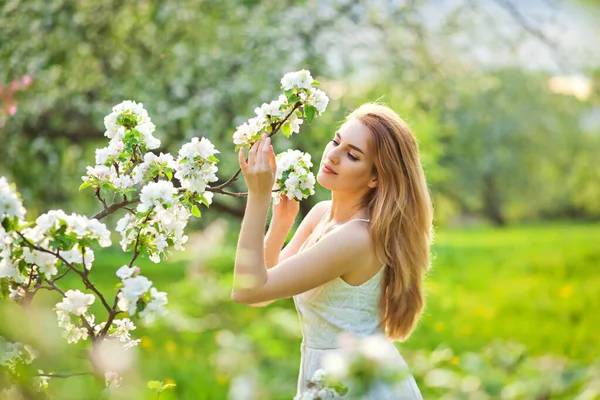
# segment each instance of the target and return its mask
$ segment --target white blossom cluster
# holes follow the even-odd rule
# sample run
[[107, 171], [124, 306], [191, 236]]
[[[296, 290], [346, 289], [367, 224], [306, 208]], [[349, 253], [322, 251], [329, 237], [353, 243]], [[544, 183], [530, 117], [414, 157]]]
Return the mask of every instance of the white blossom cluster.
[[142, 188], [140, 198], [140, 203], [137, 207], [137, 210], [141, 212], [145, 212], [154, 207], [169, 207], [173, 205], [176, 200], [175, 196], [178, 192], [170, 181], [161, 180], [157, 182], [151, 182]]
[[0, 335], [0, 366], [5, 367], [10, 371], [14, 373], [17, 365], [22, 364], [31, 364], [36, 357], [34, 350], [29, 345], [25, 345], [19, 342], [10, 342]]
[[127, 214], [117, 222], [117, 226], [115, 230], [121, 234], [121, 239], [120, 243], [123, 251], [127, 251], [130, 247], [134, 246], [139, 235], [139, 242], [143, 243], [149, 256], [150, 260], [156, 263], [160, 262], [161, 256], [166, 257], [166, 250], [169, 245], [173, 245], [175, 249], [180, 251], [185, 250], [183, 246], [187, 241], [189, 237], [183, 233], [190, 217], [190, 211], [179, 203], [175, 203], [171, 207], [166, 208], [161, 205], [155, 206], [148, 216], [137, 217], [131, 214]]
[[96, 150], [95, 160], [97, 164], [93, 167], [88, 166], [86, 170], [86, 176], [81, 177], [84, 182], [82, 188], [87, 186], [100, 187], [110, 183], [114, 189], [125, 193], [136, 183], [141, 182], [125, 172], [133, 165], [132, 161], [137, 155], [138, 150], [143, 152], [147, 149], [155, 149], [159, 147], [161, 142], [152, 135], [155, 128], [142, 104], [131, 101], [125, 101], [113, 107], [113, 111], [104, 118], [106, 130], [104, 135], [111, 139], [107, 147]]
[[46, 213], [39, 216], [36, 220], [36, 225], [23, 231], [24, 236], [36, 243], [38, 243], [63, 227], [65, 228], [65, 235], [72, 235], [75, 239], [80, 240], [86, 239], [96, 241], [102, 247], [107, 247], [111, 245], [110, 233], [105, 224], [95, 219], [90, 219], [85, 216], [73, 213], [68, 216], [64, 211], [60, 210], [51, 210]]
[[[9, 282], [13, 282], [19, 284], [25, 282], [26, 276], [19, 269], [19, 256], [14, 254], [13, 253], [13, 244], [16, 238], [12, 232], [6, 232], [0, 224], [0, 279], [8, 279]], [[11, 294], [11, 298], [15, 299], [22, 297], [18, 291], [9, 287]]]
[[129, 316], [133, 316], [136, 314], [138, 303], [141, 299], [145, 303], [145, 307], [139, 314], [145, 323], [152, 323], [158, 318], [166, 315], [167, 311], [165, 307], [168, 301], [166, 292], [159, 292], [156, 288], [152, 287], [152, 282], [145, 277], [139, 274], [139, 268], [124, 265], [116, 273], [118, 277], [122, 279], [123, 286], [118, 294], [118, 301], [117, 305], [120, 310], [128, 312]]
[[285, 74], [281, 80], [282, 89], [286, 91], [296, 89], [301, 100], [306, 104], [314, 106], [317, 110], [319, 114], [323, 113], [328, 105], [329, 99], [327, 95], [322, 90], [313, 88], [315, 82], [311, 75], [310, 71], [304, 69], [302, 70]]
[[160, 176], [162, 173], [168, 177], [171, 176], [176, 167], [176, 162], [171, 154], [164, 154], [162, 153], [158, 156], [153, 153], [149, 152], [144, 155], [144, 162], [136, 166], [133, 171], [132, 181], [136, 184], [149, 182]]
[[5, 177], [0, 177], [0, 223], [5, 218], [12, 218], [16, 217], [20, 219], [24, 218], [26, 211], [22, 204], [18, 194], [12, 185], [10, 185]]
[[314, 195], [314, 189], [315, 179], [314, 175], [310, 170], [312, 166], [311, 158], [310, 154], [295, 150], [288, 150], [277, 155], [276, 160], [277, 165], [276, 178], [274, 189], [279, 189], [279, 192], [273, 192], [273, 199], [276, 205], [279, 203], [281, 196], [285, 196], [290, 200], [294, 199], [299, 201], [306, 198], [310, 195]]
[[[84, 265], [86, 269], [90, 269], [94, 260], [94, 252], [88, 247], [83, 247], [77, 242], [96, 242], [103, 247], [111, 246], [110, 232], [104, 224], [95, 219], [89, 219], [84, 216], [76, 214], [68, 215], [61, 210], [51, 210], [37, 218], [35, 226], [23, 230], [23, 236], [32, 244], [38, 246], [47, 251], [33, 249], [26, 244], [20, 244], [23, 248], [23, 252], [13, 252], [12, 248], [17, 238], [0, 227], [0, 278], [6, 278], [11, 282], [18, 284], [23, 284], [33, 268], [48, 279], [58, 274], [57, 264], [59, 259], [48, 251], [56, 252], [68, 263]], [[54, 236], [62, 234], [64, 228], [64, 235], [74, 243], [70, 248], [54, 248]], [[22, 289], [15, 289], [11, 287], [11, 298], [15, 299], [23, 296]], [[23, 263], [27, 264], [27, 268], [22, 272], [18, 266]]]
[[303, 114], [298, 108], [302, 106], [304, 110], [304, 116], [311, 122], [314, 116], [323, 114], [330, 100], [323, 91], [314, 87], [320, 84], [313, 79], [308, 69], [285, 74], [281, 80], [282, 89], [286, 92], [272, 102], [263, 104], [254, 110], [256, 116], [237, 127], [233, 137], [233, 141], [237, 148], [242, 147], [249, 147], [261, 138], [264, 131], [270, 129], [273, 123], [281, 122], [287, 117], [281, 128], [283, 133], [287, 136], [299, 132]]
[[183, 145], [179, 151], [179, 156], [177, 161], [175, 177], [181, 182], [182, 187], [192, 192], [202, 195], [208, 204], [212, 203], [213, 193], [204, 191], [210, 182], [214, 182], [218, 180], [216, 174], [218, 171], [216, 164], [218, 161], [214, 154], [220, 153], [211, 142], [205, 138], [199, 139], [195, 137], [189, 142]]
[[95, 296], [91, 294], [86, 294], [78, 290], [68, 290], [65, 295], [62, 301], [56, 304], [55, 309], [58, 320], [58, 326], [64, 330], [63, 335], [67, 340], [68, 343], [76, 343], [80, 340], [86, 340], [88, 337], [88, 330], [79, 324], [80, 318], [77, 319], [78, 323], [72, 323], [71, 316], [84, 317], [92, 327], [95, 319], [93, 314], [88, 314], [89, 308], [95, 301]]
[[295, 396], [293, 400], [321, 400], [340, 399], [341, 395], [336, 390], [336, 389], [328, 385], [328, 373], [323, 369], [318, 369], [313, 376], [308, 382], [308, 389], [303, 394]]
[[143, 108], [143, 104], [127, 100], [113, 107], [112, 112], [104, 118], [105, 129], [105, 136], [111, 139], [126, 134], [125, 129], [134, 129], [141, 134], [144, 144], [147, 149], [155, 149], [159, 147], [161, 143], [158, 139], [152, 136], [156, 126], [152, 123], [147, 111]]
[[[121, 319], [114, 319], [111, 326], [107, 331], [107, 337], [110, 339], [114, 339], [124, 344], [124, 350], [137, 346], [141, 341], [140, 339], [132, 339], [130, 332], [136, 329], [135, 324], [128, 318]], [[94, 327], [95, 333], [99, 335], [106, 325], [106, 322], [102, 322]], [[132, 270], [140, 271], [137, 267], [133, 267]]]

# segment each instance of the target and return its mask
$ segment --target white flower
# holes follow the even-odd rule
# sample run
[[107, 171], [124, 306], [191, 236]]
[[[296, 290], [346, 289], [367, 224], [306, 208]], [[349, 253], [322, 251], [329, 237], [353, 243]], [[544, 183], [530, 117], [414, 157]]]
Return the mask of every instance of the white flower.
[[157, 182], [151, 182], [142, 189], [140, 197], [141, 204], [138, 205], [137, 210], [143, 212], [154, 206], [163, 205], [171, 205], [174, 201], [174, 195], [178, 193], [171, 181], [159, 181]]
[[2, 258], [0, 261], [0, 278], [7, 278], [12, 281], [16, 283], [25, 283], [26, 278], [19, 270], [17, 264], [15, 264], [8, 258]]
[[82, 253], [82, 250], [77, 243], [71, 250], [65, 251], [61, 251], [60, 254], [68, 263], [74, 263], [83, 264], [85, 260], [85, 267], [88, 271], [91, 269], [93, 261], [95, 260], [95, 256], [93, 250], [90, 248], [84, 248], [85, 252], [86, 253]]
[[158, 157], [153, 153], [149, 152], [144, 155], [144, 162], [141, 164], [135, 167], [134, 171], [133, 178], [134, 183], [139, 183], [148, 181], [153, 179], [157, 176], [146, 176], [146, 173], [151, 165], [154, 164], [158, 169], [163, 170], [167, 168], [174, 170], [176, 166], [176, 163], [172, 155], [160, 153]]
[[[273, 192], [273, 200], [277, 205], [282, 195], [290, 199], [302, 200], [314, 194], [314, 190], [315, 178], [310, 169], [312, 165], [309, 154], [303, 153], [297, 150], [289, 150], [279, 154], [276, 158], [277, 165], [276, 178], [274, 189], [279, 189], [279, 192]], [[284, 175], [288, 176], [284, 181]]]
[[18, 217], [19, 219], [24, 218], [26, 211], [22, 204], [16, 191], [9, 185], [8, 180], [4, 177], [0, 177], [0, 223], [4, 218], [5, 216], [10, 218], [14, 217]]
[[233, 142], [238, 146], [248, 146], [250, 145], [259, 138], [260, 138], [262, 130], [267, 126], [267, 121], [259, 115], [257, 117], [249, 119], [248, 121], [237, 127], [236, 131], [233, 136]]
[[51, 210], [46, 213], [39, 216], [36, 220], [36, 225], [41, 228], [44, 232], [50, 229], [57, 228], [59, 227], [59, 222], [62, 218], [62, 220], [66, 220], [67, 216], [63, 211], [59, 209], [60, 210]]
[[133, 180], [130, 176], [126, 175], [122, 175], [118, 177], [111, 177], [110, 181], [116, 189], [126, 189], [131, 187], [135, 184]]
[[160, 147], [161, 141], [153, 136], [152, 135], [155, 129], [155, 125], [148, 120], [136, 126], [136, 130], [142, 134], [144, 138], [147, 149], [155, 149]]
[[118, 269], [116, 273], [117, 277], [121, 278], [123, 280], [129, 278], [130, 278], [137, 272], [139, 272], [139, 268], [135, 266], [131, 267], [126, 266], [128, 265], [124, 265]]
[[196, 157], [200, 157], [204, 159], [208, 159], [209, 157], [218, 153], [219, 152], [212, 143], [208, 139], [204, 138], [200, 139], [200, 141], [197, 137], [193, 137], [190, 142], [183, 145], [179, 151], [179, 158], [182, 159], [182, 158], [195, 159]]
[[99, 181], [104, 181], [108, 182], [114, 177], [116, 177], [116, 172], [112, 166], [111, 167], [103, 165], [97, 165], [93, 167], [89, 166], [86, 167], [86, 172], [87, 176], [83, 176], [81, 180], [88, 181], [93, 178]]
[[175, 177], [181, 182], [182, 187], [192, 192], [202, 194], [210, 182], [218, 181], [216, 174], [218, 170], [216, 162], [211, 160], [214, 155], [219, 152], [209, 140], [205, 138], [200, 139], [196, 138], [192, 138], [191, 142], [183, 145], [179, 152], [179, 156], [177, 162]]
[[23, 287], [21, 286], [17, 286], [16, 289], [13, 289], [12, 286], [9, 286], [9, 298], [15, 301], [19, 299], [21, 299], [25, 297], [26, 293]]
[[121, 311], [127, 311], [131, 317], [135, 314], [137, 302], [141, 296], [147, 292], [152, 287], [152, 282], [145, 277], [140, 275], [134, 277], [125, 279], [123, 281], [123, 286], [118, 295], [118, 306]]
[[291, 114], [286, 123], [290, 125], [290, 129], [292, 133], [299, 133], [300, 129], [300, 125], [303, 123], [303, 119], [302, 119], [295, 114]]
[[120, 387], [122, 379], [116, 372], [115, 372], [110, 371], [105, 373], [105, 378], [106, 388], [111, 389]]
[[56, 305], [56, 309], [63, 312], [73, 314], [79, 316], [83, 315], [87, 312], [90, 305], [94, 303], [95, 300], [95, 296], [91, 294], [85, 294], [78, 290], [68, 290], [65, 294], [65, 296], [62, 301]]
[[302, 70], [294, 72], [287, 73], [282, 77], [281, 82], [282, 88], [287, 91], [296, 87], [300, 89], [308, 89], [312, 88], [313, 79], [309, 70], [302, 69]]
[[136, 346], [140, 341], [139, 339], [135, 340], [131, 339], [130, 331], [134, 330], [137, 328], [129, 318], [114, 320], [113, 324], [115, 328], [114, 331], [109, 336], [118, 340], [123, 343], [125, 343], [124, 348], [127, 349]]
[[140, 312], [140, 317], [142, 317], [145, 323], [152, 323], [157, 319], [167, 314], [167, 311], [165, 307], [168, 302], [167, 295], [165, 292], [158, 292], [156, 288], [152, 287], [150, 292], [152, 300], [151, 302], [147, 304], [146, 308]]
[[23, 256], [25, 261], [29, 264], [36, 264], [40, 272], [45, 274], [46, 279], [52, 279], [50, 278], [55, 275], [59, 272], [56, 267], [57, 258], [52, 254], [35, 250], [30, 249], [28, 246], [23, 249]]
[[268, 118], [277, 119], [283, 117], [287, 113], [285, 108], [281, 106], [287, 105], [287, 99], [284, 95], [280, 95], [278, 99], [273, 101], [269, 103], [263, 103], [261, 107], [258, 107], [254, 110], [259, 120], [265, 120]]
[[95, 155], [96, 164], [99, 165], [105, 164], [110, 158], [116, 158], [121, 154], [124, 149], [124, 144], [122, 140], [122, 131], [112, 138], [107, 147], [96, 150]]
[[315, 89], [312, 93], [312, 95], [308, 101], [306, 102], [310, 104], [311, 104], [317, 108], [317, 110], [321, 115], [325, 110], [329, 102], [329, 98], [328, 97], [323, 91], [319, 89]]

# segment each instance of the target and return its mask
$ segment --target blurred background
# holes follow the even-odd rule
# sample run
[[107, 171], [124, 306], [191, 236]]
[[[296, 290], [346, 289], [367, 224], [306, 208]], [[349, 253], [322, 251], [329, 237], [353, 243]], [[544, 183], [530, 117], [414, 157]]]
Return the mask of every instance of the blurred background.
[[[436, 232], [432, 270], [427, 279], [428, 307], [411, 339], [396, 345], [409, 363], [426, 398], [600, 399], [600, 312], [600, 100], [600, 1], [523, 0], [356, 1], [148, 0], [2, 0], [0, 4], [0, 173], [18, 186], [30, 220], [51, 208], [91, 215], [102, 208], [90, 192], [77, 192], [87, 165], [94, 165], [94, 149], [106, 146], [103, 119], [115, 104], [127, 99], [143, 103], [157, 127], [155, 135], [163, 142], [159, 151], [174, 153], [193, 136], [207, 137], [220, 149], [219, 178], [228, 179], [238, 168], [232, 137], [235, 127], [252, 116], [254, 107], [276, 98], [283, 73], [308, 68], [331, 99], [327, 112], [290, 139], [278, 134], [273, 140], [277, 152], [293, 147], [310, 153], [317, 165], [323, 149], [347, 114], [365, 101], [380, 101], [390, 106], [406, 120], [419, 140], [422, 161], [434, 200]], [[157, 398], [145, 385], [148, 380], [172, 381], [177, 387], [160, 395], [165, 399], [291, 399], [295, 394], [300, 352], [300, 331], [292, 299], [280, 300], [264, 308], [251, 308], [229, 301], [236, 241], [246, 201], [217, 195], [212, 206], [189, 225], [190, 239], [185, 251], [158, 265], [140, 257], [138, 264], [159, 290], [169, 292], [170, 315], [156, 325], [137, 329], [142, 344], [128, 355], [130, 368], [121, 395], [125, 398]], [[15, 340], [25, 337], [42, 349], [38, 361], [45, 371], [64, 373], [90, 370], [81, 356], [82, 347], [63, 345], [52, 308], [58, 299], [51, 294], [38, 297], [36, 318], [26, 318], [13, 304], [0, 305], [0, 334]], [[115, 271], [131, 258], [119, 249], [116, 235], [113, 249], [98, 250], [92, 276], [106, 292], [114, 291]], [[86, 376], [50, 380], [49, 391], [58, 399], [98, 398], [102, 383]], [[318, 186], [316, 195], [301, 204], [302, 216], [328, 193]], [[120, 214], [107, 221], [111, 230]], [[243, 179], [233, 189], [243, 191]]]

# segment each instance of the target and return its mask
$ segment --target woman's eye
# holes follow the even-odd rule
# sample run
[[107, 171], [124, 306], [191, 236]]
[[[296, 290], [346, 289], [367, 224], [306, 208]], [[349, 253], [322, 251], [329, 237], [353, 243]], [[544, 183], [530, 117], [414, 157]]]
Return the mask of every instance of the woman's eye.
[[[354, 161], [357, 161], [358, 159], [358, 158], [354, 156], [350, 153], [347, 153], [349, 158]], [[334, 144], [334, 146], [338, 147], [337, 146], [340, 144], [334, 139], [330, 141]]]

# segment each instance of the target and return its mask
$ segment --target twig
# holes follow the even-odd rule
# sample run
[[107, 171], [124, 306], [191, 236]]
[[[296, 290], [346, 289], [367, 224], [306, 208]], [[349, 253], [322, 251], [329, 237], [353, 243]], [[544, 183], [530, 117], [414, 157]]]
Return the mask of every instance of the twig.
[[100, 299], [104, 306], [106, 310], [110, 312], [111, 308], [106, 301], [104, 297], [87, 277], [86, 273], [83, 272], [74, 267], [71, 263], [67, 262], [58, 252], [56, 253], [44, 248], [35, 245], [28, 240], [21, 232], [17, 231], [17, 233], [24, 241], [28, 246], [36, 250], [47, 253], [53, 255], [59, 259], [69, 268], [79, 275], [82, 279], [87, 288], [93, 291]]
[[[80, 315], [80, 319], [88, 331], [88, 335], [92, 338], [95, 338], [93, 329], [87, 320], [84, 315]], [[54, 290], [58, 292], [64, 297], [66, 297], [66, 293], [56, 285], [54, 281], [46, 279], [48, 283], [52, 288]]]
[[95, 193], [95, 195], [103, 205], [105, 210], [106, 208], [107, 210], [107, 205], [105, 200], [104, 200], [100, 194], [100, 189], [101, 188], [97, 187]]

